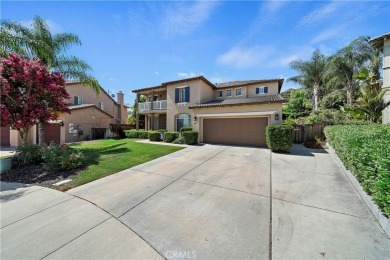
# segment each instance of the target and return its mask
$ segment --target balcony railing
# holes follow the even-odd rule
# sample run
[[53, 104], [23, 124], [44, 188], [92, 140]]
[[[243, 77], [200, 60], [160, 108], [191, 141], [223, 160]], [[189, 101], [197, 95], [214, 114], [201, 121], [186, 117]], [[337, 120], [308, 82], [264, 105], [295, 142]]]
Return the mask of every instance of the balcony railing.
[[[153, 101], [153, 110], [166, 110], [167, 106], [167, 102], [166, 100], [162, 100], [160, 101]], [[138, 111], [142, 112], [144, 111], [148, 111], [152, 110], [151, 107], [151, 102], [144, 102], [142, 103], [138, 103]]]

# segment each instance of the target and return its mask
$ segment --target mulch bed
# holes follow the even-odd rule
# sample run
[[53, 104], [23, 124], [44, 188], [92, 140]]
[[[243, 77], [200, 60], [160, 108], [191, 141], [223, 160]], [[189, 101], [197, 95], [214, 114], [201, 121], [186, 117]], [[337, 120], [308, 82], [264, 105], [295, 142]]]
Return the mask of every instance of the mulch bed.
[[65, 171], [59, 171], [51, 172], [45, 169], [41, 164], [37, 164], [23, 165], [18, 162], [14, 157], [12, 163], [12, 169], [0, 175], [0, 181], [5, 182], [14, 182], [35, 185], [57, 189], [60, 187], [52, 185], [63, 180], [68, 179], [72, 179], [72, 177], [76, 176], [81, 169], [76, 169]]

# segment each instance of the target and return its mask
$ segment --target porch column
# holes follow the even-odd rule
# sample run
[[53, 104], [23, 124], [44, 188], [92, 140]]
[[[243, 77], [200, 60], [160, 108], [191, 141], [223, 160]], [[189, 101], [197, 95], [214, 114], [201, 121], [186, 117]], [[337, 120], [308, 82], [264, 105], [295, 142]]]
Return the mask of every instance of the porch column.
[[137, 93], [136, 98], [136, 105], [135, 103], [136, 109], [136, 130], [139, 130], [139, 113], [138, 109], [139, 97], [140, 96], [139, 93]]
[[145, 129], [146, 131], [149, 130], [149, 117], [146, 113], [145, 115]]
[[153, 110], [153, 106], [154, 96], [154, 91], [152, 91], [151, 94], [151, 110]]
[[151, 118], [151, 130], [155, 130], [154, 127], [154, 113], [152, 113], [150, 114]]

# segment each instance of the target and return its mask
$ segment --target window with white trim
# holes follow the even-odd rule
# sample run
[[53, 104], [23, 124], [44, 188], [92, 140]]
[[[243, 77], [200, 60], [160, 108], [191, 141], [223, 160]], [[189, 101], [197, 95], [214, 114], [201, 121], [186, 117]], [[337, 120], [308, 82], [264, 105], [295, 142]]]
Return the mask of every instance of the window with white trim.
[[217, 98], [223, 98], [223, 94], [222, 90], [218, 90], [217, 93]]
[[243, 89], [240, 88], [236, 89], [236, 96], [242, 96], [242, 90]]
[[175, 89], [175, 103], [185, 103], [190, 101], [190, 86], [185, 86], [187, 87], [179, 87]]
[[268, 92], [268, 87], [266, 86], [262, 87], [257, 87], [256, 90], [256, 95], [263, 94], [269, 93]]
[[98, 107], [103, 110], [104, 110], [104, 102], [98, 102]]
[[232, 92], [229, 88], [229, 90], [226, 90], [227, 95], [225, 96], [229, 97], [232, 97]]
[[82, 97], [76, 96], [74, 96], [74, 105], [79, 105], [83, 104], [83, 100]]
[[176, 131], [178, 131], [179, 132], [182, 127], [191, 127], [191, 116], [188, 114], [180, 114], [176, 116]]

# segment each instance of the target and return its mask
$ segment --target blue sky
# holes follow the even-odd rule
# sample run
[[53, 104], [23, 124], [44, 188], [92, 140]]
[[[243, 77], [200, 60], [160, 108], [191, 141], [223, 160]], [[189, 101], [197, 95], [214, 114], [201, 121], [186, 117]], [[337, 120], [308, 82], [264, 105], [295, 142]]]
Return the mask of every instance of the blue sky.
[[[308, 59], [313, 51], [318, 48], [325, 54], [331, 54], [360, 35], [374, 37], [390, 31], [390, 5], [388, 1], [241, 1], [150, 1], [146, 2], [124, 1], [43, 1], [39, 2], [27, 1], [1, 1], [1, 18], [19, 22], [28, 26], [34, 16], [39, 15], [46, 20], [54, 33], [71, 32], [76, 34], [82, 39], [82, 46], [73, 47], [69, 52], [87, 61], [93, 68], [93, 74], [104, 88], [114, 93], [121, 90], [125, 93], [125, 102], [132, 104], [135, 97], [130, 90], [157, 85], [163, 82], [199, 75], [203, 75], [213, 82], [279, 77], [288, 78], [296, 74], [289, 67], [289, 63], [296, 59]], [[285, 82], [283, 89], [294, 87], [293, 83]]]

